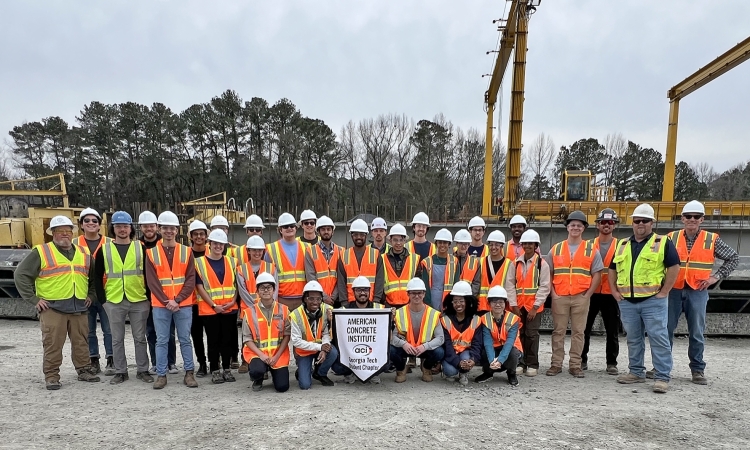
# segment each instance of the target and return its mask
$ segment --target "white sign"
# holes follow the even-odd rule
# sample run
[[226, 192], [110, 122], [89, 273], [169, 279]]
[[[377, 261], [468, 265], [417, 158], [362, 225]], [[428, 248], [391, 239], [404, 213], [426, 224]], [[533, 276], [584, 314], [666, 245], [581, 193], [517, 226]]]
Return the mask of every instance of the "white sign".
[[349, 368], [361, 381], [365, 382], [389, 365], [390, 324], [391, 318], [390, 309], [362, 309], [349, 308], [333, 310], [334, 331], [337, 341], [341, 364]]

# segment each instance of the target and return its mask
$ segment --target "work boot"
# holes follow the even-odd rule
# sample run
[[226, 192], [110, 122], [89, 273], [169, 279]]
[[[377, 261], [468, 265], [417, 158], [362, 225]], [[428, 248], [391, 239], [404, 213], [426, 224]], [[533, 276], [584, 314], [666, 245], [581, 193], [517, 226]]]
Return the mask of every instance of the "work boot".
[[432, 370], [425, 367], [425, 363], [423, 362], [422, 362], [421, 366], [422, 374], [422, 378], [421, 376], [422, 381], [427, 382], [431, 382], [433, 381], [433, 377]]
[[163, 389], [167, 384], [167, 377], [165, 376], [157, 376], [156, 380], [153, 385], [153, 389]]
[[700, 385], [707, 385], [707, 380], [702, 371], [693, 371], [692, 374], [692, 383]]
[[129, 377], [127, 373], [116, 373], [111, 380], [109, 384], [113, 385], [120, 384], [129, 379]]
[[92, 368], [88, 367], [86, 368], [78, 370], [78, 381], [95, 382], [99, 382], [100, 378], [94, 373]]
[[621, 375], [617, 377], [617, 382], [621, 384], [626, 384], [641, 383], [645, 382], [646, 377], [638, 377], [638, 376], [631, 373], [627, 373]]
[[258, 381], [253, 381], [252, 386], [252, 390], [256, 392], [261, 391], [263, 387], [263, 381], [261, 380], [256, 380]]
[[196, 376], [200, 378], [202, 378], [206, 376], [208, 372], [207, 366], [205, 362], [200, 362], [198, 371], [196, 372]]
[[46, 389], [49, 390], [58, 390], [61, 388], [61, 384], [59, 380], [49, 380], [51, 381], [46, 381]]
[[569, 368], [569, 373], [573, 376], [577, 378], [583, 378], [586, 376], [581, 368]]
[[459, 375], [458, 382], [463, 386], [467, 386], [468, 384], [468, 374], [466, 373], [460, 373]]
[[416, 367], [416, 357], [414, 356], [410, 356], [407, 361], [406, 367], [408, 368], [412, 368]]
[[153, 377], [148, 373], [150, 372], [138, 372], [136, 378], [146, 383], [153, 383], [154, 381]]
[[474, 382], [479, 383], [483, 383], [492, 380], [493, 378], [494, 373], [492, 372], [483, 372], [481, 375], [477, 376], [474, 380]]
[[111, 376], [115, 375], [115, 369], [113, 363], [113, 357], [108, 355], [107, 359], [107, 363], [105, 367], [104, 374], [106, 376]]
[[243, 361], [238, 370], [238, 373], [245, 374], [243, 373], [248, 373], [248, 363], [244, 361]]
[[552, 366], [546, 371], [546, 375], [549, 376], [554, 376], [562, 372], [562, 368], [557, 366]]
[[435, 375], [442, 373], [442, 366], [439, 362], [436, 366], [431, 369], [432, 374]]
[[217, 371], [212, 371], [212, 380], [211, 380], [213, 384], [221, 384], [225, 382], [222, 371], [216, 370]]
[[655, 374], [655, 370], [653, 367], [651, 370], [647, 370], [646, 373], [646, 378], [651, 379], [653, 379]]
[[237, 355], [236, 355], [232, 357], [232, 360], [229, 365], [229, 368], [232, 369], [236, 370], [240, 368], [240, 364], [237, 360]]
[[512, 386], [517, 386], [518, 384], [518, 379], [516, 374], [514, 373], [507, 373], [508, 383]]
[[607, 365], [606, 373], [612, 375], [618, 375], [619, 372], [616, 365]]
[[192, 388], [198, 387], [198, 384], [194, 376], [194, 372], [193, 370], [189, 370], [188, 372], [187, 370], [183, 381], [186, 386]]
[[99, 357], [94, 357], [90, 358], [90, 363], [92, 370], [93, 374], [97, 374], [101, 373], [101, 368], [99, 360]]
[[656, 393], [665, 393], [668, 391], [669, 387], [668, 383], [666, 381], [660, 380], [656, 380], [654, 383], [652, 390]]
[[227, 369], [223, 371], [223, 375], [224, 381], [229, 382], [235, 382], [236, 380], [232, 373], [230, 369]]
[[405, 382], [407, 378], [406, 375], [406, 370], [402, 370], [404, 371], [397, 371], [396, 373], [395, 382], [397, 383], [401, 383]]

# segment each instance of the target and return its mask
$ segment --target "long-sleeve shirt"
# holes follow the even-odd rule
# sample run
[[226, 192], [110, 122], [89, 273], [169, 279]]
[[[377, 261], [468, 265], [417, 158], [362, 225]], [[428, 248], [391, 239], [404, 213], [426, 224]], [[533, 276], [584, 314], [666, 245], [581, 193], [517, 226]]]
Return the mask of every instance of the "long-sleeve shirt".
[[[39, 302], [40, 298], [36, 294], [35, 280], [38, 278], [41, 267], [41, 258], [38, 249], [34, 248], [19, 264], [14, 273], [14, 279], [17, 290], [23, 299], [35, 305]], [[76, 298], [74, 294], [70, 299], [61, 299], [48, 302], [51, 308], [61, 313], [79, 313], [87, 311], [85, 304], [85, 299]], [[92, 281], [95, 277], [94, 264], [90, 262], [88, 278], [88, 289], [87, 296], [93, 303], [97, 298], [95, 287]], [[61, 249], [58, 245], [53, 244], [68, 260], [72, 260], [77, 250], [73, 247], [67, 250]]]
[[[516, 275], [516, 269], [520, 263], [523, 268], [524, 276], [530, 276], [530, 272], [533, 272], [534, 267], [531, 263], [535, 258], [527, 260], [523, 254], [515, 260], [515, 264], [509, 269], [505, 286], [507, 293], [509, 306], [513, 307], [517, 306], [517, 295], [516, 286], [517, 282]], [[539, 275], [539, 284], [534, 303], [534, 309], [538, 309], [546, 300], [550, 293], [551, 287], [551, 279], [550, 268], [545, 259], [539, 257], [541, 264]]]
[[[95, 273], [93, 280], [97, 295], [98, 301], [103, 304], [108, 300], [105, 293], [104, 286], [104, 282], [105, 268], [103, 252], [99, 250], [94, 259], [94, 265]], [[122, 261], [124, 261], [128, 251], [130, 244], [115, 244]], [[144, 267], [147, 259], [146, 254], [146, 247], [141, 246], [143, 252], [142, 259], [144, 262]], [[123, 298], [118, 300], [128, 300], [123, 290]], [[147, 291], [146, 299], [150, 298]], [[145, 269], [144, 271], [144, 278], [145, 276]]]
[[[714, 257], [723, 261], [722, 265], [716, 272], [714, 276], [720, 280], [725, 278], [735, 270], [739, 263], [739, 254], [727, 244], [719, 237], [717, 236], [714, 246]], [[697, 238], [698, 233], [690, 237], [685, 231], [684, 235], [687, 249], [690, 252]]]
[[[342, 303], [346, 303], [352, 300], [348, 298], [347, 281], [347, 275], [343, 261], [343, 257], [339, 259], [337, 273], [337, 282], [338, 300]], [[378, 303], [382, 303], [383, 299], [384, 282], [383, 265], [379, 258], [376, 267], [376, 271], [373, 295], [374, 296], [373, 300]], [[365, 246], [361, 248], [354, 247], [357, 263], [361, 265], [362, 259], [369, 246]]]
[[[442, 327], [439, 322], [432, 332], [431, 336], [429, 341], [423, 343], [426, 350], [433, 350], [440, 347], [444, 344], [445, 339]], [[422, 316], [426, 311], [429, 306], [426, 306], [421, 313], [410, 312], [411, 314], [412, 323], [407, 326], [411, 327], [406, 331], [409, 333], [413, 332], [414, 322], [419, 323], [421, 322]], [[396, 332], [393, 332], [391, 338], [391, 345], [398, 347], [402, 347], [408, 342]], [[409, 305], [403, 307], [408, 307]]]
[[[237, 281], [237, 288], [240, 299], [244, 302], [246, 306], [250, 306], [254, 304], [255, 300], [251, 294], [247, 291], [246, 281], [242, 275], [241, 271], [237, 269], [236, 273]], [[275, 300], [278, 296], [278, 272], [276, 271], [273, 275], [275, 281], [274, 298]], [[256, 264], [251, 264], [250, 267], [254, 275], [257, 277], [260, 267], [260, 263]]]
[[[497, 359], [501, 364], [505, 362], [514, 346], [515, 341], [518, 334], [519, 326], [520, 321], [512, 326], [507, 332], [507, 340], [502, 346]], [[495, 358], [495, 350], [493, 338], [489, 328], [483, 326], [483, 338], [485, 353], [490, 364]], [[496, 320], [496, 326], [500, 327], [505, 319], [504, 315], [499, 324]]]
[[[324, 241], [320, 240], [316, 243], [310, 244], [311, 246], [310, 251], [305, 251], [305, 271], [306, 281], [317, 280], [317, 272], [312, 255], [316, 251], [315, 246], [319, 246], [326, 261], [329, 262], [335, 251], [340, 251], [340, 249], [337, 245], [330, 241], [328, 246], [325, 245]], [[331, 298], [334, 303], [337, 302], [339, 293], [338, 289], [334, 289], [331, 294]], [[336, 269], [338, 272], [338, 265]], [[338, 285], [338, 278], [337, 283]]]
[[[322, 313], [322, 324], [323, 328], [321, 338], [321, 343], [304, 340], [302, 335], [302, 331], [299, 324], [294, 321], [291, 321], [291, 342], [294, 348], [302, 350], [320, 352], [323, 344], [326, 344], [331, 342], [328, 319], [324, 313]], [[313, 334], [316, 334], [316, 323], [312, 322], [310, 324]], [[307, 315], [307, 311], [303, 305], [299, 307], [305, 309], [301, 312]]]
[[[460, 359], [454, 348], [450, 334], [443, 326], [444, 340], [444, 349], [445, 355], [443, 360], [454, 367], [459, 367]], [[484, 326], [480, 324], [473, 336], [469, 350], [472, 359], [477, 364], [481, 364], [481, 351], [483, 343], [483, 330]], [[466, 316], [463, 321], [458, 321], [454, 316], [449, 318], [453, 326], [460, 332], [465, 331], [472, 321], [472, 317]]]
[[[435, 294], [441, 294], [446, 295], [443, 291], [445, 272], [447, 269], [447, 264], [448, 258], [443, 258], [436, 255], [432, 255], [432, 275], [425, 270], [422, 270], [420, 276], [427, 289], [425, 295], [424, 301], [426, 304], [435, 306], [440, 305], [436, 309], [441, 310], [443, 298], [441, 298], [433, 304], [432, 299]], [[460, 280], [460, 272], [456, 266], [454, 279], [452, 281], [454, 283]], [[432, 289], [434, 285], [436, 289]], [[477, 287], [477, 295], [479, 291]], [[472, 293], [474, 292], [472, 288]]]
[[[172, 300], [179, 304], [192, 295], [195, 289], [196, 279], [196, 274], [194, 257], [191, 252], [188, 259], [184, 283], [178, 295], [173, 299], [168, 299], [161, 286], [155, 267], [149, 258], [146, 262], [146, 282], [153, 296], [162, 303], [165, 304]], [[163, 248], [171, 270], [173, 264], [174, 255], [176, 247], [165, 247]]]

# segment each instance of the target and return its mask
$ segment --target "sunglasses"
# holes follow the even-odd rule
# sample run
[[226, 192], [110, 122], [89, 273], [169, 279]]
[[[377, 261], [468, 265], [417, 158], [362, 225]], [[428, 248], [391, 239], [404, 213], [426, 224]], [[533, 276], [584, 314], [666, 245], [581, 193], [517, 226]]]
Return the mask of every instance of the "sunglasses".
[[632, 223], [637, 225], [640, 224], [647, 224], [652, 222], [652, 219], [633, 219]]
[[292, 224], [293, 225], [286, 225], [280, 227], [283, 229], [287, 229], [296, 228], [296, 225]]
[[91, 223], [98, 224], [99, 222], [99, 220], [97, 219], [93, 219], [85, 218], [87, 219], [83, 219], [83, 223]]
[[704, 216], [700, 214], [683, 214], [682, 216], [686, 219], [691, 219], [698, 220]]
[[615, 223], [615, 221], [611, 220], [602, 220], [598, 222], [602, 225], [614, 225]]
[[247, 231], [252, 232], [258, 233], [262, 232], [262, 229], [260, 228], [246, 228]]
[[306, 226], [313, 226], [317, 223], [314, 221], [306, 221], [301, 223], [303, 224], [301, 225]]

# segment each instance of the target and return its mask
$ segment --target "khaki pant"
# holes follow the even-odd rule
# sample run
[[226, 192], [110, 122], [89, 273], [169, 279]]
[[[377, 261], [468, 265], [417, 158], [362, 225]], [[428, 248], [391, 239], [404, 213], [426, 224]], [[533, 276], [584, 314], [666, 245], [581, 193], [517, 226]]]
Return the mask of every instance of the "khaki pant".
[[581, 355], [584, 344], [584, 333], [587, 320], [589, 305], [589, 300], [581, 294], [572, 296], [564, 296], [552, 300], [553, 333], [552, 334], [552, 354], [551, 365], [557, 367], [562, 367], [565, 354], [565, 336], [569, 320], [571, 327], [571, 341], [569, 353], [569, 369], [581, 368]]
[[88, 333], [88, 313], [68, 314], [61, 313], [50, 308], [40, 314], [40, 322], [44, 352], [43, 363], [43, 371], [46, 382], [60, 382], [59, 369], [63, 361], [63, 355], [62, 351], [67, 337], [71, 339], [71, 358], [74, 366], [77, 371], [90, 367], [90, 361], [87, 337]]

